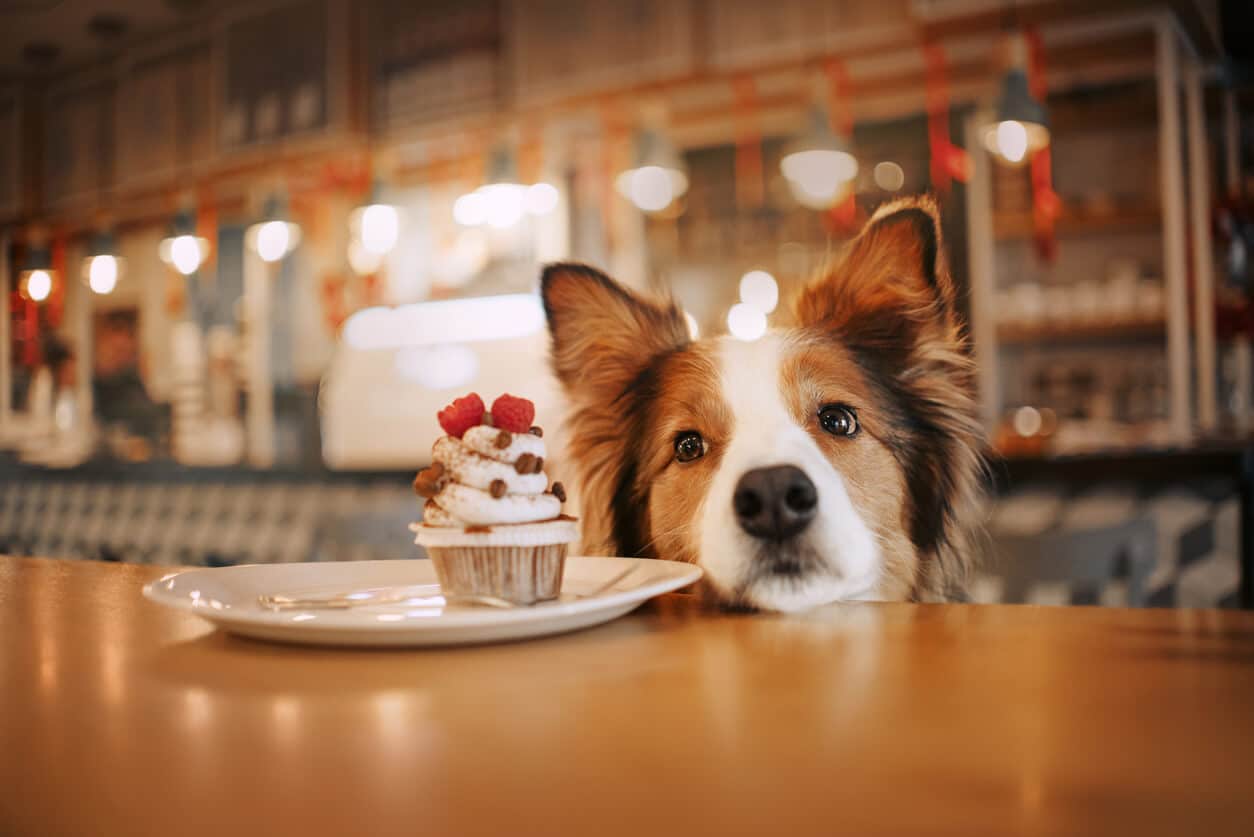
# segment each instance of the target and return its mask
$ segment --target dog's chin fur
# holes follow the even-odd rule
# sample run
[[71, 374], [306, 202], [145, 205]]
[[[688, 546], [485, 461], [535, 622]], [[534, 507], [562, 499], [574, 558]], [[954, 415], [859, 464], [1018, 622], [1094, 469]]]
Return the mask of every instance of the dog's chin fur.
[[[975, 418], [970, 361], [955, 315], [955, 292], [947, 270], [935, 206], [926, 199], [895, 203], [878, 212], [838, 264], [806, 287], [795, 305], [795, 324], [750, 343], [724, 337], [692, 341], [676, 304], [642, 299], [591, 268], [571, 264], [549, 266], [541, 279], [552, 338], [553, 367], [571, 403], [569, 451], [579, 477], [585, 551], [696, 562], [705, 569], [704, 587], [723, 603], [739, 608], [791, 611], [847, 600], [944, 600], [962, 593], [980, 492], [982, 432]], [[806, 529], [780, 542], [755, 538], [741, 529], [731, 500], [743, 475], [751, 470], [785, 465], [802, 470], [814, 485], [818, 512]], [[854, 406], [860, 427], [852, 437], [834, 437], [819, 426], [818, 413], [828, 403]], [[685, 463], [675, 457], [674, 440], [687, 431], [701, 434], [705, 454]]]

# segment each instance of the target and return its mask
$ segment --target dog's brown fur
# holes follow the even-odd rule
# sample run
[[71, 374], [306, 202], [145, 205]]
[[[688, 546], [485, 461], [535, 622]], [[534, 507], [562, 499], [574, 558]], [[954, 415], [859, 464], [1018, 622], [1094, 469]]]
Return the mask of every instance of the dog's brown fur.
[[[803, 290], [794, 308], [801, 372], [841, 363], [843, 377], [877, 405], [877, 413], [887, 417], [874, 432], [888, 458], [868, 460], [864, 467], [880, 474], [861, 505], [893, 504], [892, 532], [879, 532], [887, 574], [900, 579], [900, 596], [917, 600], [944, 600], [960, 595], [965, 584], [982, 485], [982, 431], [974, 413], [972, 364], [956, 313], [956, 292], [946, 264], [937, 209], [930, 199], [910, 199], [882, 207], [838, 263]], [[649, 301], [624, 289], [599, 272], [582, 265], [560, 264], [545, 268], [541, 286], [552, 335], [552, 365], [571, 403], [569, 443], [581, 488], [585, 551], [697, 560], [691, 537], [685, 537], [684, 515], [693, 516], [700, 497], [701, 468], [685, 473], [695, 488], [661, 508], [650, 502], [659, 472], [657, 439], [673, 431], [649, 405], [663, 402], [705, 412], [698, 425], [715, 435], [735, 417], [719, 415], [717, 392], [701, 395], [701, 386], [714, 387], [714, 366], [702, 343], [691, 343], [682, 313], [672, 300]], [[874, 492], [896, 492], [896, 497], [877, 497]], [[701, 465], [709, 473], [717, 459]]]

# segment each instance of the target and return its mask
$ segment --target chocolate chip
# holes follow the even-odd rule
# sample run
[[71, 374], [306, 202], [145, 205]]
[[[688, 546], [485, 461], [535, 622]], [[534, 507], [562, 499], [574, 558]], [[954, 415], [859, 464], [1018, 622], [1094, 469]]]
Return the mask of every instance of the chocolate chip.
[[498, 499], [504, 496], [507, 490], [507, 485], [504, 480], [498, 479], [494, 479], [490, 485], [490, 492], [493, 497]]
[[433, 497], [442, 488], [443, 480], [443, 466], [437, 463], [417, 473], [413, 484], [413, 488], [416, 494], [428, 498]]
[[512, 443], [512, 434], [508, 431], [502, 430], [494, 440], [494, 446], [498, 449], [504, 449], [509, 447]]
[[491, 413], [485, 410], [481, 417], [481, 425], [494, 426], [494, 421], [493, 417]]
[[531, 473], [536, 457], [530, 453], [523, 453], [516, 461], [514, 467], [516, 472], [523, 475]]
[[528, 432], [533, 435], [539, 437], [543, 437], [543, 430], [538, 426], [531, 426]]
[[551, 493], [558, 498], [560, 502], [565, 502], [567, 498], [565, 489], [561, 482], [554, 482], [551, 488]]
[[538, 474], [542, 472], [544, 463], [544, 457], [537, 457], [533, 469], [533, 473]]

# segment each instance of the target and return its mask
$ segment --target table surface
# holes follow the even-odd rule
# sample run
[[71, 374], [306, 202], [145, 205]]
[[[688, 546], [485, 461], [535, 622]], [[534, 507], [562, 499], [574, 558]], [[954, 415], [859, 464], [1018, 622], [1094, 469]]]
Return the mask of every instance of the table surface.
[[176, 834], [755, 833], [1134, 834], [1254, 834], [1254, 613], [1005, 606], [841, 604], [798, 616], [732, 614], [704, 609], [692, 596], [669, 595], [614, 623], [575, 634], [524, 643], [424, 651], [315, 649], [266, 644], [225, 636], [194, 616], [168, 611], [141, 598], [140, 587], [165, 571], [154, 567], [0, 557], [0, 831], [5, 837]]

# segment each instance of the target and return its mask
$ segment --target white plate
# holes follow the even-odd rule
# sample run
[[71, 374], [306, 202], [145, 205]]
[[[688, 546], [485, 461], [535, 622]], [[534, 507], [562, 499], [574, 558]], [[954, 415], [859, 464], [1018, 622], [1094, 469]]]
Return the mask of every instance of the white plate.
[[[144, 587], [144, 595], [154, 602], [201, 616], [226, 631], [255, 638], [298, 643], [375, 646], [430, 646], [514, 640], [571, 631], [607, 622], [629, 612], [651, 597], [683, 587], [701, 578], [702, 569], [690, 564], [660, 560], [605, 557], [569, 557], [566, 563], [560, 600], [513, 609], [445, 605], [431, 561], [402, 560], [251, 565], [189, 571], [166, 576]], [[406, 603], [366, 606], [345, 610], [304, 610], [275, 612], [259, 605], [258, 597], [266, 593], [310, 597], [338, 592], [390, 586], [419, 587]], [[635, 570], [605, 592], [581, 598], [634, 564]]]

